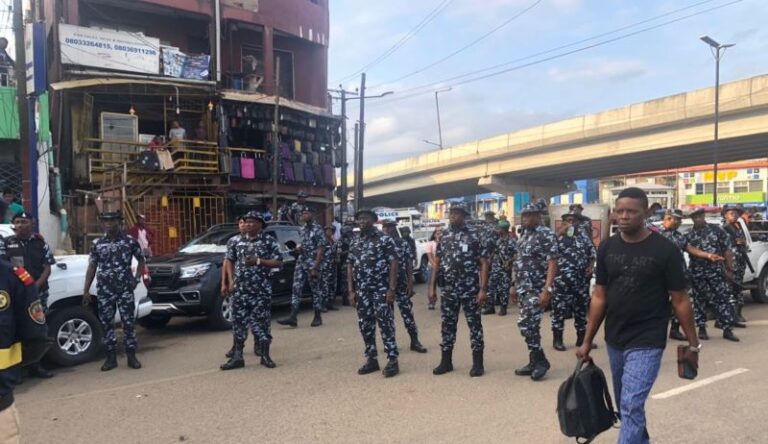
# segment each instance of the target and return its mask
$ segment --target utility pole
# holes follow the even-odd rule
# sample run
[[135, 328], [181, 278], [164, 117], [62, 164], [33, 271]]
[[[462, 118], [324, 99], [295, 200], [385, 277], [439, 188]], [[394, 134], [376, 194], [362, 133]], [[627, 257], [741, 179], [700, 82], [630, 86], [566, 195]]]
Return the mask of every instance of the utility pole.
[[347, 160], [346, 109], [346, 92], [342, 86], [341, 91], [341, 115], [342, 113], [341, 130], [341, 179], [340, 208], [339, 217], [340, 223], [344, 223], [347, 209], [348, 194], [347, 171]]
[[19, 148], [22, 172], [22, 203], [25, 208], [37, 209], [37, 202], [32, 201], [33, 192], [32, 187], [37, 185], [31, 181], [30, 171], [36, 159], [31, 158], [30, 153], [29, 105], [26, 88], [27, 82], [25, 35], [22, 0], [13, 0], [13, 26], [15, 41], [15, 66], [19, 128]]
[[358, 147], [359, 139], [359, 123], [355, 123], [354, 130], [354, 142], [353, 147], [354, 157], [353, 164], [355, 180], [354, 212], [358, 212], [360, 208], [360, 204], [358, 191], [357, 187], [358, 183], [358, 179], [359, 153]]
[[275, 104], [273, 124], [272, 163], [272, 210], [274, 215], [278, 217], [278, 207], [277, 203], [278, 197], [278, 168], [279, 146], [279, 118], [280, 114], [279, 110], [280, 106], [280, 57], [277, 55], [275, 65]]
[[357, 156], [357, 171], [355, 177], [355, 199], [356, 203], [355, 208], [355, 212], [359, 211], [364, 204], [363, 188], [364, 150], [365, 118], [365, 112], [366, 74], [362, 73], [361, 77], [360, 100], [359, 136], [357, 137], [358, 141]]

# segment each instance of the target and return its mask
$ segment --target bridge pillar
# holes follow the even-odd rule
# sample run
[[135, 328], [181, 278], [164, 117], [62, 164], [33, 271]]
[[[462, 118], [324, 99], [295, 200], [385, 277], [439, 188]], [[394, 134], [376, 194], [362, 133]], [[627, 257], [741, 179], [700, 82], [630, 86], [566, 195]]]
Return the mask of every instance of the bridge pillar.
[[532, 201], [542, 198], [548, 201], [551, 197], [567, 193], [576, 189], [575, 185], [571, 182], [553, 182], [529, 180], [521, 180], [509, 179], [499, 176], [490, 175], [479, 179], [478, 186], [485, 188], [491, 191], [506, 195], [508, 204], [508, 211], [510, 222], [515, 221], [514, 208], [514, 192], [528, 192]]

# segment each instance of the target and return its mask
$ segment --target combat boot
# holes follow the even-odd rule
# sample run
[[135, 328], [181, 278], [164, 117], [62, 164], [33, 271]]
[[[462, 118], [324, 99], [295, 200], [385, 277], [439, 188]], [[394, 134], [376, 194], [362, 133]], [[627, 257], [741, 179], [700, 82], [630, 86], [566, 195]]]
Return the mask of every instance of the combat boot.
[[283, 325], [294, 327], [297, 327], [297, 320], [298, 308], [293, 308], [292, 307], [291, 312], [287, 318], [280, 320], [277, 321], [278, 324]]
[[681, 341], [686, 341], [687, 337], [680, 331], [680, 329], [679, 325], [675, 324], [674, 324], [670, 327], [669, 338], [670, 339]]
[[268, 368], [275, 368], [276, 364], [270, 356], [270, 342], [264, 342], [260, 344], [260, 353], [261, 359], [260, 364]]
[[358, 375], [365, 375], [381, 370], [377, 358], [368, 358], [366, 362], [358, 371]]
[[529, 353], [529, 361], [526, 365], [515, 370], [515, 375], [522, 376], [529, 376], [533, 373], [535, 361], [535, 352], [531, 351]]
[[412, 333], [414, 334], [410, 334], [411, 342], [410, 346], [410, 350], [413, 351], [420, 353], [427, 353], [427, 349], [421, 344], [418, 338], [418, 334], [416, 333]]
[[131, 349], [127, 350], [126, 351], [127, 360], [127, 364], [130, 368], [134, 369], [138, 369], [142, 368], [142, 366], [141, 362], [137, 359], [135, 350], [129, 350]]
[[483, 376], [484, 372], [483, 357], [483, 351], [473, 351], [472, 353], [473, 365], [469, 373], [471, 377], [478, 377]]
[[546, 358], [543, 350], [539, 350], [535, 352], [535, 360], [534, 367], [533, 371], [531, 375], [531, 379], [535, 381], [542, 379], [550, 368], [550, 363]]
[[495, 309], [494, 305], [488, 305], [487, 307], [482, 310], [481, 314], [484, 315], [496, 314], [495, 313]]
[[433, 375], [441, 375], [453, 371], [452, 356], [452, 349], [448, 350], [443, 350], [440, 363], [437, 367], [433, 369]]
[[227, 352], [225, 355], [226, 358], [231, 358], [234, 352], [236, 343], [233, 338], [233, 342], [231, 347]]
[[43, 379], [48, 379], [53, 377], [54, 375], [53, 373], [46, 369], [38, 362], [38, 363], [32, 365], [29, 369], [29, 374], [31, 377], [35, 377]]
[[312, 322], [311, 323], [311, 327], [317, 327], [322, 325], [322, 323], [321, 310], [315, 310], [314, 314], [314, 318]]
[[381, 373], [387, 378], [395, 376], [399, 373], [399, 364], [397, 358], [390, 358], [387, 364]]
[[741, 340], [733, 333], [732, 329], [725, 329], [723, 332], [723, 338], [730, 341], [734, 342], [738, 342]]
[[705, 326], [701, 326], [698, 330], [698, 338], [701, 340], [709, 340], [709, 335], [708, 337], [707, 331]]
[[501, 305], [499, 311], [499, 316], [506, 316], [507, 314], [507, 306]]
[[554, 331], [553, 334], [553, 348], [558, 351], [564, 351], [567, 349], [566, 348], [563, 342], [563, 332], [561, 331]]
[[234, 350], [232, 357], [224, 364], [220, 366], [220, 369], [225, 371], [234, 369], [243, 368], [245, 365], [243, 355], [243, 345], [237, 345]]
[[104, 363], [101, 368], [101, 371], [109, 371], [117, 367], [117, 360], [116, 351], [107, 351], [106, 355], [106, 359]]
[[743, 317], [742, 313], [743, 305], [737, 305], [735, 308], [735, 315], [737, 323], [742, 323], [742, 324], [747, 322], [745, 318]]
[[256, 335], [254, 335], [254, 353], [257, 357], [261, 357], [262, 355], [262, 349], [261, 345], [256, 339]]

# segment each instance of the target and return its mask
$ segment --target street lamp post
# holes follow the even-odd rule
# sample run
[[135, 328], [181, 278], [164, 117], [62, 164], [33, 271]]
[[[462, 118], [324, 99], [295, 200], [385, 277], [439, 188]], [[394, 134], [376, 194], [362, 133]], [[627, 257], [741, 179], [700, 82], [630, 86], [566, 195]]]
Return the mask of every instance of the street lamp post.
[[439, 141], [439, 146], [441, 150], [443, 147], [443, 140], [442, 135], [441, 122], [439, 102], [439, 93], [444, 92], [448, 92], [452, 90], [452, 87], [441, 90], [435, 91], [435, 98], [436, 106], [437, 118]]
[[720, 75], [720, 62], [727, 48], [734, 46], [734, 44], [721, 44], [708, 36], [705, 35], [700, 37], [700, 40], [709, 45], [712, 50], [716, 62], [715, 85], [715, 107], [714, 130], [714, 137], [713, 148], [714, 152], [713, 175], [713, 206], [717, 208], [718, 202], [718, 166], [719, 144], [719, 97]]

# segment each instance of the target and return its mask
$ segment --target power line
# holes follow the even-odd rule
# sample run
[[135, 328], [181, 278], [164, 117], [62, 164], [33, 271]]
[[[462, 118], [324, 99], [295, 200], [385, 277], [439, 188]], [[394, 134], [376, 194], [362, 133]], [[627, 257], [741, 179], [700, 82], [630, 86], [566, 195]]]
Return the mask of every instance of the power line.
[[442, 0], [440, 4], [430, 11], [420, 22], [393, 45], [378, 57], [369, 63], [353, 73], [343, 78], [338, 82], [333, 83], [342, 83], [379, 64], [398, 50], [428, 24], [433, 20], [455, 0]]
[[[525, 60], [556, 51], [563, 48], [573, 46], [574, 44], [565, 45], [557, 48], [482, 69], [474, 71], [440, 81], [401, 91], [399, 93], [413, 92], [413, 94], [402, 95], [390, 100], [376, 102], [373, 106], [396, 102], [432, 92], [434, 87], [455, 87], [479, 81], [553, 60], [625, 39], [700, 15], [736, 4], [745, 0], [735, 0], [730, 2], [680, 17], [635, 31], [565, 52], [508, 68], [454, 83], [445, 84], [453, 80], [457, 80]], [[612, 34], [616, 31], [612, 31], [601, 35]], [[660, 18], [644, 20], [647, 22]], [[581, 41], [595, 40], [590, 38]], [[635, 24], [624, 28], [637, 26]]]
[[427, 65], [400, 77], [371, 87], [371, 89], [374, 89], [409, 78], [415, 75], [425, 71], [446, 61], [474, 46], [479, 43], [536, 7], [543, 1], [541, 0], [537, 0], [508, 19], [486, 33], [460, 48], [441, 58]]

